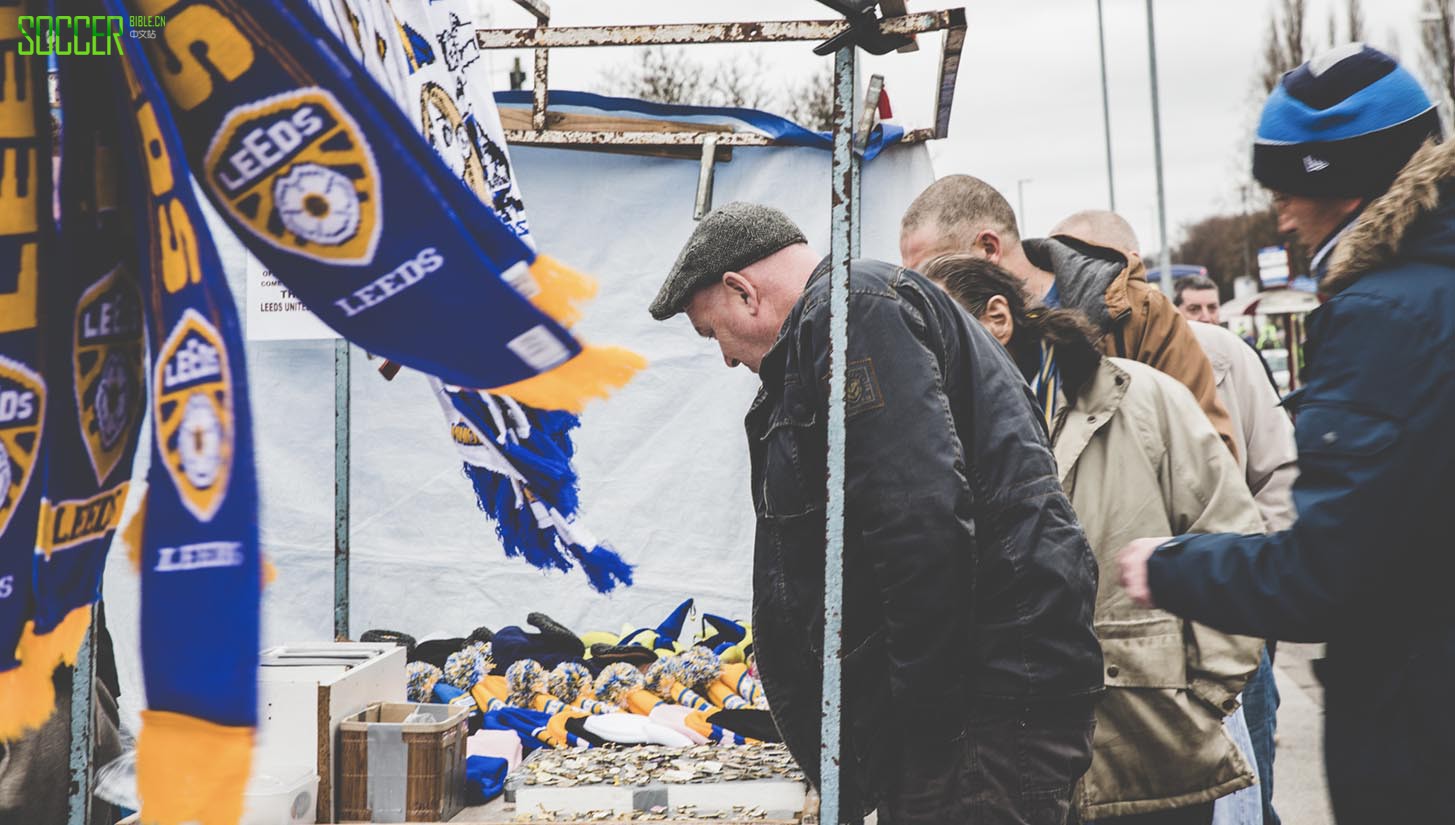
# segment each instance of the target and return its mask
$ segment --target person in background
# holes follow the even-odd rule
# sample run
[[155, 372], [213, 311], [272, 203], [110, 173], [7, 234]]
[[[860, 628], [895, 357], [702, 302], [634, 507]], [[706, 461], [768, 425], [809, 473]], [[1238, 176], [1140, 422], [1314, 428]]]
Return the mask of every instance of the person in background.
[[1450, 690], [1455, 681], [1455, 602], [1448, 593], [1455, 567], [1447, 516], [1455, 465], [1455, 282], [1455, 144], [1441, 144], [1438, 111], [1412, 74], [1377, 49], [1354, 43], [1323, 53], [1283, 76], [1264, 107], [1253, 152], [1253, 175], [1273, 192], [1280, 227], [1314, 250], [1312, 268], [1329, 300], [1309, 316], [1306, 385], [1284, 402], [1295, 409], [1299, 475], [1292, 491], [1298, 518], [1279, 533], [1140, 538], [1119, 553], [1120, 576], [1128, 597], [1231, 632], [1301, 642], [1327, 642], [1327, 656], [1315, 666], [1325, 691], [1325, 759], [1333, 810], [1339, 823], [1451, 822], [1450, 778], [1455, 775], [1455, 718]]
[[914, 269], [941, 255], [959, 253], [979, 255], [1020, 277], [1031, 297], [1050, 307], [1079, 309], [1092, 322], [1102, 353], [1143, 362], [1179, 380], [1191, 391], [1231, 452], [1238, 453], [1227, 414], [1218, 399], [1211, 367], [1180, 314], [1160, 292], [1148, 284], [1142, 262], [1116, 250], [1084, 243], [1069, 237], [1021, 240], [1014, 214], [1004, 196], [984, 181], [968, 175], [950, 175], [935, 182], [915, 199], [901, 219], [900, 248], [903, 265]]
[[[1297, 453], [1292, 422], [1280, 406], [1281, 401], [1258, 354], [1239, 337], [1214, 323], [1190, 320], [1190, 326], [1213, 366], [1220, 399], [1227, 410], [1240, 448], [1240, 467], [1260, 512], [1265, 533], [1286, 529], [1295, 520], [1291, 489], [1297, 476]], [[1276, 713], [1281, 701], [1272, 671], [1274, 646], [1270, 643], [1258, 670], [1244, 691], [1244, 710], [1258, 770], [1264, 825], [1278, 825], [1280, 820], [1273, 806]], [[1130, 256], [1140, 257], [1139, 242], [1130, 224], [1120, 215], [1106, 210], [1089, 210], [1064, 219], [1053, 232], [1070, 235], [1092, 243], [1121, 249]], [[1179, 298], [1188, 295], [1205, 305], [1207, 296], [1196, 295], [1209, 289], [1195, 286], [1183, 291], [1181, 285], [1198, 279], [1186, 278], [1179, 281]], [[1214, 303], [1217, 295], [1215, 285], [1208, 281]], [[1180, 306], [1186, 315], [1187, 302]]]
[[[841, 787], [845, 820], [877, 808], [879, 823], [1062, 825], [1068, 817], [1073, 787], [1090, 762], [1094, 702], [1102, 690], [1102, 654], [1092, 629], [1097, 567], [1058, 480], [1044, 426], [1021, 377], [987, 333], [923, 276], [883, 262], [860, 260], [851, 265], [846, 363], [846, 419]], [[698, 334], [716, 342], [727, 367], [745, 366], [762, 380], [746, 419], [756, 531], [753, 589], [754, 643], [762, 684], [787, 747], [814, 782], [819, 780], [829, 393], [829, 263], [810, 250], [800, 229], [781, 211], [737, 201], [715, 209], [696, 226], [649, 310], [660, 321], [685, 312]]]
[[1221, 304], [1217, 284], [1207, 277], [1200, 275], [1187, 276], [1174, 280], [1174, 294], [1173, 303], [1187, 320], [1217, 325], [1221, 323], [1219, 312]]
[[[1236, 465], [1186, 388], [1170, 377], [1139, 362], [1102, 356], [1090, 339], [1094, 333], [1079, 312], [1032, 306], [1015, 275], [971, 254], [935, 258], [924, 270], [1005, 347], [1046, 411], [1060, 478], [1103, 573], [1114, 570], [1116, 552], [1128, 536], [1159, 527], [1188, 532], [1259, 529], [1258, 513]], [[1231, 636], [1157, 610], [1137, 607], [1109, 579], [1098, 589], [1095, 624], [1103, 650], [1107, 691], [1098, 707], [1092, 764], [1076, 796], [1081, 820], [1122, 825], [1205, 825], [1213, 822], [1214, 801], [1255, 783], [1247, 759], [1222, 731], [1224, 718], [1238, 709], [1237, 695], [1257, 667], [1262, 648], [1261, 640]]]

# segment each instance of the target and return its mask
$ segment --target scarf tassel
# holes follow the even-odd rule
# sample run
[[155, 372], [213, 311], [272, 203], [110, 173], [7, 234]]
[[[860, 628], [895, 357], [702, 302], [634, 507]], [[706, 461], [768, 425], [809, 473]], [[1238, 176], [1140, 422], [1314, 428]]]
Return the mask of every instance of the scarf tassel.
[[141, 820], [149, 825], [180, 825], [194, 822], [203, 825], [235, 825], [242, 816], [243, 793], [250, 774], [253, 740], [253, 728], [226, 726], [172, 712], [144, 710], [137, 744], [138, 794], [142, 805]]
[[648, 363], [641, 355], [620, 347], [588, 346], [577, 355], [552, 369], [528, 379], [489, 390], [494, 394], [508, 396], [525, 405], [538, 408], [567, 411], [579, 414], [591, 400], [607, 398], [616, 390], [628, 383]]
[[596, 294], [598, 286], [592, 278], [559, 262], [550, 256], [539, 255], [529, 268], [529, 273], [537, 288], [537, 292], [529, 299], [535, 307], [564, 327], [569, 328], [580, 320], [582, 313], [577, 305], [590, 299]]
[[[23, 658], [20, 665], [0, 673], [0, 742], [13, 741], [44, 724], [54, 712], [56, 696], [52, 679], [53, 667], [28, 666]], [[33, 622], [26, 622], [21, 643], [22, 649], [26, 639], [33, 637]], [[17, 654], [24, 656], [26, 651], [19, 649]]]

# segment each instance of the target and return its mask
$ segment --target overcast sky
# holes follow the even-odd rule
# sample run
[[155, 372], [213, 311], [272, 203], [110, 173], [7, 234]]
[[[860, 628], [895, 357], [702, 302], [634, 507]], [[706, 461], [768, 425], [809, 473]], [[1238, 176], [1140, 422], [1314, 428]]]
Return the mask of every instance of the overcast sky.
[[[950, 138], [929, 144], [937, 175], [966, 172], [988, 180], [1017, 205], [1017, 182], [1025, 178], [1023, 230], [1029, 236], [1044, 234], [1058, 219], [1081, 208], [1105, 207], [1108, 200], [1098, 55], [1095, 0], [973, 0], [967, 3], [968, 32], [958, 80]], [[1241, 206], [1240, 184], [1248, 180], [1248, 144], [1263, 94], [1255, 86], [1273, 0], [1156, 0], [1155, 14], [1169, 227], [1175, 244], [1184, 223]], [[1134, 224], [1148, 252], [1160, 247], [1157, 225], [1145, 0], [1104, 0], [1117, 208]], [[695, 0], [550, 0], [553, 25], [828, 18], [827, 8], [811, 0], [738, 0], [728, 4]], [[864, 59], [860, 74], [884, 73], [897, 119], [907, 127], [930, 126], [940, 35], [924, 37], [920, 53]], [[1404, 62], [1421, 77], [1417, 31], [1420, 0], [1363, 0], [1367, 42], [1382, 48], [1396, 47]], [[630, 61], [630, 52], [618, 49], [557, 50], [552, 53], [552, 88], [599, 90], [603, 69]], [[752, 55], [783, 88], [830, 59], [813, 57], [809, 43], [754, 47]], [[1309, 36], [1321, 48], [1327, 43], [1330, 9], [1339, 11], [1342, 40], [1344, 0], [1310, 0]], [[504, 0], [492, 4], [496, 26], [528, 26], [530, 19]], [[701, 59], [716, 60], [744, 47], [716, 46], [692, 49]], [[940, 3], [909, 0], [910, 11], [952, 7], [962, 0]], [[494, 64], [502, 72], [509, 57]]]

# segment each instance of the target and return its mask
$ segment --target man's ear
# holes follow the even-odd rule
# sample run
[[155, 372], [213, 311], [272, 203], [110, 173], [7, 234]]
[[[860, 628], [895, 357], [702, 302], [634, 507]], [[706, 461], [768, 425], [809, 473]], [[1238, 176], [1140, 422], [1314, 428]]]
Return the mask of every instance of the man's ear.
[[1014, 323], [1007, 300], [1002, 295], [994, 295], [987, 301], [982, 320], [988, 331], [1003, 345], [1008, 345], [1014, 334]]
[[977, 234], [974, 243], [976, 251], [982, 253], [987, 261], [993, 264], [1000, 265], [1003, 249], [1002, 240], [994, 230], [986, 229]]
[[737, 271], [728, 271], [723, 274], [722, 283], [731, 293], [733, 301], [741, 301], [746, 307], [749, 313], [756, 315], [759, 310], [761, 299], [759, 292], [752, 281]]

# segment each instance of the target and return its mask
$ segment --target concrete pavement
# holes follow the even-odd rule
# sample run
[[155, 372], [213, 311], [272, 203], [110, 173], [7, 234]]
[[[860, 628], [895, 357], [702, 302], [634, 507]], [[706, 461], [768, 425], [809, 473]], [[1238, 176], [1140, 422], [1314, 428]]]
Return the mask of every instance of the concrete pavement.
[[1323, 696], [1321, 687], [1312, 673], [1310, 662], [1323, 655], [1323, 646], [1282, 643], [1277, 646], [1275, 676], [1281, 696], [1281, 704], [1278, 714], [1277, 746], [1274, 775], [1274, 804], [1283, 825], [1334, 825], [1330, 808], [1323, 758]]

